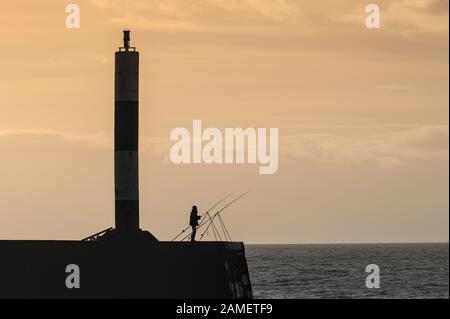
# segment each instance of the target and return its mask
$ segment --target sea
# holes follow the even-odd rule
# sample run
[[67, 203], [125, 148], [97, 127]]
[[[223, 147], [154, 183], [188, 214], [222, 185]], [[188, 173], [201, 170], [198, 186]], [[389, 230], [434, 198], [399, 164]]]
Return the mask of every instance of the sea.
[[[352, 298], [357, 299], [372, 298], [395, 299], [415, 299], [430, 298], [449, 299], [449, 246], [447, 242], [440, 244], [352, 244], [296, 245], [246, 245], [246, 254], [253, 291], [255, 299], [331, 299]], [[379, 288], [373, 288], [375, 282], [379, 283]], [[372, 266], [367, 270], [368, 265], [376, 265], [377, 269]]]

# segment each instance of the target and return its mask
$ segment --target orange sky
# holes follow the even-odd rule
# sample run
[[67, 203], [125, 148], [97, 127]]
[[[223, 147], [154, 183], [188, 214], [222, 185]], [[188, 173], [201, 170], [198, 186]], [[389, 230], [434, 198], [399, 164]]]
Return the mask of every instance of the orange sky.
[[[364, 26], [366, 1], [340, 0], [307, 1], [291, 0], [194, 0], [124, 1], [114, 0], [72, 1], [81, 7], [81, 29], [65, 28], [65, 3], [51, 0], [31, 1], [16, 0], [2, 3], [0, 14], [0, 84], [2, 99], [0, 107], [0, 239], [79, 239], [113, 225], [114, 214], [112, 135], [113, 131], [113, 54], [122, 41], [121, 29], [132, 29], [132, 43], [141, 52], [140, 105], [141, 154], [140, 161], [141, 227], [151, 231], [161, 240], [170, 239], [187, 224], [189, 209], [193, 203], [204, 209], [229, 192], [239, 193], [253, 187], [252, 193], [227, 211], [224, 217], [233, 239], [253, 243], [386, 242], [448, 241], [448, 83], [448, 0], [391, 0], [375, 1], [381, 7], [382, 29], [370, 31]], [[177, 127], [191, 127], [193, 119], [200, 119], [206, 127], [279, 127], [280, 153], [278, 174], [270, 176], [259, 175], [256, 165], [176, 166], [169, 161], [170, 131]]]

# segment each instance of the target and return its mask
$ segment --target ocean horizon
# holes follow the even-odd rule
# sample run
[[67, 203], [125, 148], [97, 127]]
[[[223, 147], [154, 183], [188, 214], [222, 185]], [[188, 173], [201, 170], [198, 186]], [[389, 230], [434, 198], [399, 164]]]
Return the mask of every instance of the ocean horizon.
[[[251, 281], [255, 298], [282, 299], [331, 299], [352, 298], [356, 299], [369, 298], [415, 299], [422, 298], [449, 298], [449, 243], [393, 243], [391, 244], [246, 244], [246, 252]], [[366, 272], [366, 266], [376, 264], [380, 270], [380, 288], [367, 289], [366, 278], [371, 274]]]

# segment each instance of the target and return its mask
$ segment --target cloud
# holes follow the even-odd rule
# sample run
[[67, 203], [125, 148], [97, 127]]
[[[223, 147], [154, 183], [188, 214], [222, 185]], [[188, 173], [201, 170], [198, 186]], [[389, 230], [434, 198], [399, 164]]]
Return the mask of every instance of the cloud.
[[398, 83], [388, 83], [384, 84], [380, 84], [375, 87], [381, 90], [392, 91], [410, 91], [415, 89], [415, 87], [411, 85], [404, 84]]
[[[112, 150], [114, 144], [112, 136], [105, 133], [100, 133], [88, 135], [83, 135], [54, 130], [40, 129], [10, 129], [6, 130], [0, 130], [0, 142], [6, 142], [6, 145], [13, 145], [19, 141], [31, 141], [34, 146], [37, 143], [53, 145], [57, 142], [59, 142], [65, 145], [75, 144], [82, 147], [91, 147], [101, 149]], [[171, 143], [168, 138], [154, 137], [140, 137], [140, 150], [144, 153], [151, 153], [164, 158], [168, 159]]]
[[251, 24], [258, 22], [294, 23], [298, 20], [300, 11], [295, 1], [287, 0], [208, 0], [210, 1], [196, 0], [184, 1], [178, 0], [166, 0], [128, 1], [125, 7], [123, 1], [113, 0], [93, 0], [92, 4], [99, 9], [111, 11], [114, 15], [110, 22], [152, 29], [156, 28], [159, 29], [166, 27], [169, 29], [178, 28], [194, 29], [200, 26], [211, 26], [224, 25], [235, 26], [236, 23], [243, 24]]
[[23, 139], [36, 138], [42, 140], [46, 138], [61, 140], [61, 141], [69, 143], [82, 144], [90, 146], [105, 148], [110, 148], [112, 144], [110, 136], [109, 138], [105, 133], [100, 133], [92, 135], [79, 135], [65, 132], [61, 131], [41, 129], [10, 129], [6, 130], [0, 130], [0, 142], [3, 138], [3, 140], [14, 138], [14, 137]]
[[[124, 6], [123, 1], [115, 0], [93, 0], [92, 4], [99, 9], [111, 12], [113, 16], [110, 21], [114, 23], [151, 29], [189, 29], [206, 30], [200, 27], [208, 27], [208, 30], [227, 27], [232, 28], [250, 26], [284, 26], [293, 27], [306, 26], [325, 27], [335, 24], [351, 24], [360, 29], [364, 29], [364, 22], [367, 15], [365, 8], [367, 3], [331, 0], [322, 1], [320, 5], [315, 2], [291, 0], [211, 0], [207, 1], [199, 0], [150, 0], [144, 1], [140, 0], [130, 1]], [[448, 0], [380, 0], [376, 3], [380, 5], [383, 26], [393, 31], [403, 32], [407, 30], [411, 31], [448, 31]]]
[[[324, 163], [331, 162], [355, 164], [373, 163], [384, 169], [390, 169], [406, 165], [418, 160], [432, 160], [449, 161], [449, 125], [426, 125], [398, 130], [390, 130], [385, 126], [380, 126], [377, 133], [357, 137], [338, 134], [310, 133], [280, 136], [280, 155]], [[104, 133], [89, 135], [80, 135], [58, 131], [38, 129], [25, 130], [15, 129], [0, 131], [0, 141], [12, 142], [17, 138], [24, 140], [30, 140], [43, 143], [49, 140], [61, 141], [66, 144], [73, 143], [84, 146], [106, 149], [112, 149], [112, 138]], [[140, 142], [142, 154], [150, 153], [158, 157], [165, 162], [169, 162], [169, 152], [173, 143], [166, 137], [141, 137]], [[322, 125], [319, 130], [327, 130]]]
[[[386, 29], [391, 32], [400, 34], [404, 36], [411, 33], [422, 32], [448, 32], [448, 0], [399, 0], [395, 1], [389, 0], [382, 0], [374, 2], [380, 6], [381, 21], [382, 25], [382, 29]], [[367, 16], [362, 9], [367, 5], [363, 3], [359, 6], [355, 6], [347, 9], [347, 13], [337, 17], [337, 21], [348, 23], [361, 25]]]
[[402, 4], [406, 7], [420, 11], [424, 10], [429, 13], [437, 15], [448, 14], [449, 8], [449, 1], [447, 0], [402, 0]]
[[408, 164], [415, 160], [448, 160], [449, 130], [448, 125], [431, 125], [416, 127], [405, 130], [390, 132], [383, 132], [367, 136], [359, 137], [348, 137], [331, 134], [304, 134], [280, 138], [282, 145], [280, 146], [289, 156], [322, 162], [347, 162], [357, 164], [361, 164], [365, 162], [376, 163], [380, 167], [388, 169]]

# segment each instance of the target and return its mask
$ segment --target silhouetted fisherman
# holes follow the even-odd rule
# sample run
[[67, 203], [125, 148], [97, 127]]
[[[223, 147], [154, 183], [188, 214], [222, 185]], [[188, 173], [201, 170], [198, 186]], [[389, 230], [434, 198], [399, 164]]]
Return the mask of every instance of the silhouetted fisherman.
[[199, 221], [201, 217], [198, 215], [198, 211], [196, 206], [193, 206], [192, 209], [190, 216], [190, 224], [192, 228], [191, 242], [194, 242], [197, 230], [197, 226], [199, 226], [198, 220]]

